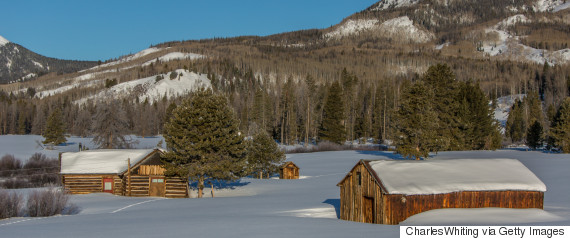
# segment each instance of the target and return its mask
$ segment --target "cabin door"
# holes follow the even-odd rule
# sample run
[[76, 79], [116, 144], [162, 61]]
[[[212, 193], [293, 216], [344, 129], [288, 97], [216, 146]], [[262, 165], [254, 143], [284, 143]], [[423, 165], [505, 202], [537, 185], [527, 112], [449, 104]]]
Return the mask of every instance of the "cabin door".
[[375, 223], [374, 208], [374, 200], [373, 198], [364, 196], [362, 200], [363, 204], [363, 219], [365, 223]]
[[162, 197], [166, 196], [165, 195], [165, 179], [162, 177], [151, 177], [150, 180], [149, 196]]
[[103, 178], [103, 192], [109, 193], [113, 194], [113, 190], [114, 184], [113, 178]]

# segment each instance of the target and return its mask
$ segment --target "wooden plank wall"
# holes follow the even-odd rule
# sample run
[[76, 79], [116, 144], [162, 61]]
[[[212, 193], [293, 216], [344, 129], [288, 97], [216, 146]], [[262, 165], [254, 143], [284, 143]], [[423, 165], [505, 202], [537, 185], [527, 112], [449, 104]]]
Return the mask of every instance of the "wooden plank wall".
[[[381, 209], [382, 193], [380, 188], [374, 180], [372, 176], [361, 163], [354, 168], [340, 186], [341, 193], [340, 216], [341, 219], [359, 222], [364, 222], [363, 207], [363, 197], [374, 198], [374, 213], [373, 215], [375, 223], [380, 223], [382, 216], [383, 210]], [[359, 187], [357, 173], [361, 173], [361, 184]]]
[[160, 165], [141, 165], [138, 169], [138, 175], [164, 175], [165, 169]]
[[412, 195], [406, 196], [399, 194], [389, 195], [385, 195], [384, 200], [385, 205], [384, 207], [386, 215], [383, 220], [383, 224], [398, 224], [411, 216], [429, 210], [443, 208], [477, 208], [490, 207], [513, 208], [536, 208], [543, 209], [544, 192], [535, 191], [464, 191], [452, 193], [429, 195]]

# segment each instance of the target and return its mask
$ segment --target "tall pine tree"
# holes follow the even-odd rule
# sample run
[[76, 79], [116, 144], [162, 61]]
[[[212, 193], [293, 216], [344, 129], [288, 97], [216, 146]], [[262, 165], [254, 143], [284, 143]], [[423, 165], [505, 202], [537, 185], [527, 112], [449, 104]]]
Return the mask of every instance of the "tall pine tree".
[[249, 169], [251, 173], [258, 176], [260, 179], [263, 178], [263, 174], [266, 174], [268, 177], [277, 172], [278, 172], [279, 166], [284, 162], [285, 158], [284, 152], [280, 150], [277, 143], [269, 136], [265, 130], [260, 129], [253, 137], [248, 146], [247, 163]]
[[57, 145], [63, 143], [67, 141], [64, 135], [65, 131], [65, 126], [63, 121], [61, 109], [57, 108], [50, 114], [47, 120], [46, 128], [43, 135], [45, 139], [42, 143], [47, 144]]
[[245, 173], [246, 144], [239, 130], [239, 124], [233, 111], [228, 104], [228, 100], [222, 94], [214, 94], [210, 89], [203, 89], [194, 93], [192, 97], [186, 100], [173, 111], [171, 117], [164, 126], [165, 132], [164, 136], [168, 150], [163, 157], [163, 161], [168, 174], [182, 176], [198, 182], [198, 197], [202, 197], [205, 179], [220, 180], [234, 180]]
[[553, 125], [551, 129], [551, 136], [553, 137], [555, 146], [559, 147], [564, 153], [570, 153], [570, 97], [567, 97], [563, 102], [560, 107], [555, 117]]
[[342, 98], [342, 91], [339, 81], [334, 81], [328, 91], [327, 99], [326, 99], [323, 110], [323, 116], [320, 130], [319, 132], [321, 140], [330, 141], [338, 144], [342, 144], [346, 139], [346, 134], [345, 129], [343, 124], [343, 120], [344, 104]]
[[417, 161], [422, 157], [427, 159], [430, 151], [435, 151], [440, 142], [438, 134], [438, 124], [439, 120], [433, 105], [434, 99], [433, 91], [423, 81], [417, 82], [404, 93], [401, 104], [396, 113], [397, 125], [397, 133], [395, 139], [397, 153], [405, 157], [414, 157]]
[[464, 137], [459, 128], [460, 124], [459, 118], [457, 114], [460, 107], [457, 97], [459, 89], [459, 85], [454, 74], [449, 66], [445, 64], [437, 64], [437, 65], [429, 67], [422, 79], [427, 85], [433, 89], [433, 108], [435, 111], [439, 120], [437, 132], [437, 136], [442, 139], [438, 145], [441, 150], [458, 150], [462, 149], [465, 143], [463, 142]]
[[498, 124], [494, 118], [494, 114], [493, 110], [489, 105], [489, 100], [482, 90], [480, 89], [479, 85], [469, 81], [460, 84], [459, 96], [460, 108], [458, 112], [460, 127], [459, 127], [462, 132], [464, 144], [463, 149], [471, 150], [490, 149], [496, 149], [500, 147], [501, 139]]
[[125, 112], [121, 106], [121, 102], [115, 100], [106, 105], [102, 103], [97, 105], [97, 111], [93, 119], [92, 130], [95, 135], [92, 140], [94, 144], [98, 145], [99, 148], [106, 149], [111, 149], [118, 148], [116, 149], [128, 148], [135, 142], [130, 139], [130, 137], [125, 136], [129, 127], [128, 119]]

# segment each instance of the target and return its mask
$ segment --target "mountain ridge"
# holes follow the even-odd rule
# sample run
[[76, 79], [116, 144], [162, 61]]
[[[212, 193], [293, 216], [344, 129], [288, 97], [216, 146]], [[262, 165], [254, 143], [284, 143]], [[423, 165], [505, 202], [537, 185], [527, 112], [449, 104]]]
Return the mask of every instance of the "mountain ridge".
[[48, 73], [56, 73], [61, 74], [74, 72], [97, 65], [99, 62], [91, 61], [64, 60], [43, 56], [32, 51], [16, 43], [9, 41], [0, 35], [0, 84], [20, 82], [31, 80]]

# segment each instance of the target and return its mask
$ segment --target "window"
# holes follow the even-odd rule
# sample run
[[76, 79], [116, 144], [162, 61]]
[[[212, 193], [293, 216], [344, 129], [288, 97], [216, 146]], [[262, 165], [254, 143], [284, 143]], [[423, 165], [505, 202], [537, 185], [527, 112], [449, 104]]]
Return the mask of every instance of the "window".
[[360, 187], [362, 183], [361, 174], [360, 172], [357, 172], [356, 175], [357, 182]]
[[164, 181], [164, 179], [152, 179], [152, 181], [150, 182], [155, 183], [163, 183]]
[[112, 190], [112, 182], [105, 182], [104, 185], [104, 190], [107, 191]]

